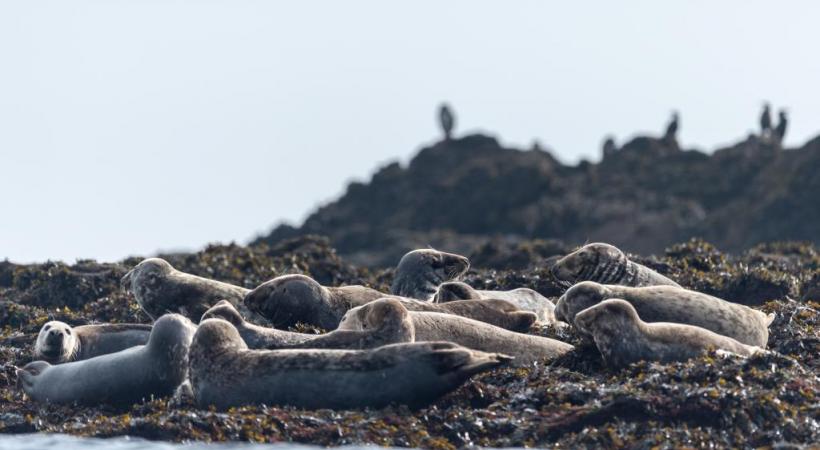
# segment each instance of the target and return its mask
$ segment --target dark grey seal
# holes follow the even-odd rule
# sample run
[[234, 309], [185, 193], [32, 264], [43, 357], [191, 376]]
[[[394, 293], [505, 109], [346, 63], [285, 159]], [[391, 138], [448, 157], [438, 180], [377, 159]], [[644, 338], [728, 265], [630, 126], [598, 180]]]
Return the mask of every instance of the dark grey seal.
[[[257, 287], [246, 296], [244, 302], [246, 306], [269, 320], [278, 328], [286, 328], [301, 323], [308, 324], [331, 330], [336, 328], [346, 312], [352, 308], [367, 304], [386, 295], [370, 288], [359, 286], [327, 287], [321, 285], [311, 278], [303, 275], [286, 275], [271, 280]], [[508, 302], [501, 300], [478, 300], [456, 301], [440, 304], [400, 297], [392, 297], [399, 300], [405, 308], [411, 311], [427, 311], [454, 314], [472, 318], [517, 331], [526, 331], [536, 320], [535, 314], [520, 310]]]
[[567, 287], [582, 281], [593, 281], [603, 284], [616, 284], [636, 287], [643, 286], [666, 285], [680, 287], [677, 283], [647, 267], [629, 260], [623, 252], [614, 246], [603, 243], [591, 243], [584, 246], [560, 259], [553, 265], [551, 270], [554, 277]]
[[642, 321], [630, 303], [619, 299], [610, 299], [597, 304], [578, 313], [575, 317], [574, 325], [579, 329], [592, 336], [606, 363], [614, 367], [622, 367], [640, 360], [666, 362], [684, 361], [698, 356], [708, 350], [713, 349], [729, 351], [746, 357], [763, 350], [757, 347], [744, 344], [733, 339], [696, 326], [666, 322], [648, 323]]
[[429, 249], [420, 249], [409, 252], [402, 257], [396, 269], [393, 283], [391, 287], [391, 294], [404, 297], [428, 301], [434, 296], [439, 285], [444, 282], [458, 279], [470, 268], [469, 261], [465, 256]]
[[123, 288], [131, 291], [143, 311], [153, 319], [167, 313], [179, 313], [196, 322], [212, 306], [221, 300], [228, 300], [242, 312], [245, 317], [255, 321], [256, 317], [246, 310], [242, 304], [243, 297], [251, 290], [245, 288], [179, 271], [166, 261], [160, 258], [150, 258], [142, 261], [124, 276], [121, 281]]
[[225, 409], [236, 406], [265, 404], [313, 409], [325, 408], [340, 409], [373, 407], [380, 408], [393, 403], [417, 407], [424, 406], [456, 388], [473, 375], [497, 367], [509, 360], [507, 356], [470, 350], [448, 342], [429, 342], [386, 345], [372, 350], [249, 350], [233, 325], [221, 319], [209, 319], [202, 322], [194, 337], [190, 354], [190, 377], [193, 394], [198, 406]]
[[556, 309], [556, 316], [561, 320], [572, 323], [577, 313], [604, 300], [615, 298], [627, 301], [635, 308], [642, 319], [648, 322], [672, 322], [693, 325], [733, 338], [745, 344], [766, 348], [768, 338], [768, 327], [774, 319], [774, 314], [769, 315], [746, 306], [730, 302], [702, 293], [672, 286], [663, 286], [633, 287], [614, 285], [604, 285], [592, 282], [583, 282], [573, 286], [559, 299]]
[[33, 353], [34, 359], [43, 360], [52, 364], [58, 364], [72, 361], [83, 360], [102, 355], [117, 352], [138, 345], [145, 345], [148, 341], [152, 329], [152, 325], [136, 324], [102, 324], [73, 327], [61, 321], [49, 321], [41, 328], [36, 341]]
[[223, 299], [203, 314], [200, 321], [213, 318], [219, 318], [227, 321], [234, 325], [249, 348], [254, 349], [273, 349], [293, 346], [316, 338], [317, 335], [293, 332], [259, 326], [246, 321], [235, 307], [231, 303]]
[[[450, 341], [477, 350], [507, 354], [514, 357], [513, 364], [517, 366], [528, 366], [534, 363], [552, 360], [573, 349], [572, 345], [549, 338], [514, 332], [479, 321], [460, 316], [432, 312], [410, 311], [416, 341]], [[339, 330], [349, 330], [364, 331], [367, 326], [367, 318], [375, 307], [388, 299], [381, 300], [352, 309], [346, 314], [339, 326]]]
[[147, 344], [81, 361], [70, 362], [58, 365], [52, 365], [44, 361], [34, 361], [17, 370], [18, 386], [32, 399], [39, 402], [50, 403], [94, 405], [107, 404], [125, 406], [155, 397], [171, 395], [179, 384], [186, 379], [188, 368], [188, 350], [196, 328], [190, 321], [181, 315], [170, 314], [160, 317], [155, 323]]

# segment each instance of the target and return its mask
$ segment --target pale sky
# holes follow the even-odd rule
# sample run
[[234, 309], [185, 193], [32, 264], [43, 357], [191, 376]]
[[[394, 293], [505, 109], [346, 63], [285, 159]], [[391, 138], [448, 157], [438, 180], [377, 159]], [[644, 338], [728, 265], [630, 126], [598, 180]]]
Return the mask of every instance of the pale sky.
[[438, 139], [435, 110], [441, 100], [451, 102], [457, 114], [458, 133], [487, 131], [509, 146], [528, 147], [536, 137], [566, 163], [598, 158], [601, 139], [611, 132], [620, 143], [640, 132], [660, 133], [672, 109], [681, 110], [681, 142], [708, 151], [755, 131], [762, 100], [789, 108], [791, 119], [787, 145], [799, 145], [820, 132], [820, 57], [820, 1], [704, 1], [552, 2], [422, 1], [82, 1], [0, 1], [0, 193], [0, 257], [20, 262], [90, 258], [107, 260], [171, 249], [199, 249], [209, 242], [245, 242], [282, 220], [299, 223], [319, 204], [337, 198], [351, 179], [366, 180], [378, 166], [392, 160], [407, 161], [419, 148]]

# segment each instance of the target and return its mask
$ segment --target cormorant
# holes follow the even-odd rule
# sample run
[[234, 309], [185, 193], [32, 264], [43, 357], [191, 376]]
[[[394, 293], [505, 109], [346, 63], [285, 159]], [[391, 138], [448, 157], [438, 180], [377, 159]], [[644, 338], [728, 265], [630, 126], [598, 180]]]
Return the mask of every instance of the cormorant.
[[455, 118], [451, 110], [447, 104], [443, 103], [440, 107], [439, 112], [439, 117], [440, 125], [444, 133], [445, 140], [450, 140], [452, 131], [455, 125]]

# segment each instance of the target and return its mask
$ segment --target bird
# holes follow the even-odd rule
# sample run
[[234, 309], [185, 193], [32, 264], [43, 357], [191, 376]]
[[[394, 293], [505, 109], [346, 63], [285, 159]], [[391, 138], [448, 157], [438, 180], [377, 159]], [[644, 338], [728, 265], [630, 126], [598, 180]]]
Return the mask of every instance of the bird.
[[442, 103], [439, 109], [439, 119], [440, 125], [444, 134], [445, 140], [450, 140], [452, 131], [455, 125], [455, 118], [448, 104]]
[[765, 104], [764, 102], [763, 110], [760, 117], [761, 136], [765, 138], [771, 135], [771, 128], [772, 124], [770, 112], [770, 105], [767, 101]]
[[608, 135], [603, 144], [603, 157], [607, 157], [613, 155], [617, 150], [616, 145], [613, 137]]
[[676, 135], [679, 128], [679, 113], [673, 110], [671, 120], [667, 126], [666, 131], [664, 136], [664, 140], [669, 143], [676, 143]]
[[781, 146], [787, 129], [788, 121], [787, 114], [785, 110], [781, 109], [779, 112], [779, 116], [778, 123], [774, 131], [775, 143]]

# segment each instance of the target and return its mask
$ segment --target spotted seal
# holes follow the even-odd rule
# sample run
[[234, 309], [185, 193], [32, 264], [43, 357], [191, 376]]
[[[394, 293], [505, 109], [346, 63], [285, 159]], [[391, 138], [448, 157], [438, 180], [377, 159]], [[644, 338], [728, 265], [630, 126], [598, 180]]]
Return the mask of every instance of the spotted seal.
[[45, 361], [34, 361], [17, 370], [18, 386], [33, 400], [46, 403], [97, 405], [102, 404], [129, 405], [154, 397], [170, 395], [187, 376], [187, 361], [188, 349], [196, 328], [187, 318], [176, 314], [169, 314], [161, 317], [155, 322], [147, 344], [126, 349], [121, 351], [84, 360], [52, 365]]
[[190, 381], [195, 401], [201, 407], [214, 406], [219, 409], [251, 404], [285, 405], [311, 409], [327, 408], [342, 409], [371, 407], [380, 408], [392, 403], [418, 407], [426, 405], [459, 386], [472, 375], [497, 367], [509, 360], [508, 356], [470, 350], [448, 342], [423, 342], [389, 345], [370, 350], [329, 350], [325, 349], [277, 350], [249, 350], [238, 332], [229, 322], [219, 319], [207, 319], [201, 323], [194, 337], [190, 353]]
[[246, 321], [232, 303], [226, 300], [222, 300], [204, 313], [199, 322], [212, 318], [219, 318], [228, 321], [237, 329], [245, 343], [252, 349], [273, 349], [292, 346], [314, 339], [316, 335], [304, 333], [300, 333], [259, 326]]
[[[510, 331], [487, 323], [455, 315], [432, 312], [410, 311], [416, 341], [438, 341], [445, 340], [477, 350], [507, 354], [514, 357], [513, 365], [526, 366], [538, 361], [551, 360], [573, 349], [572, 345], [553, 339]], [[350, 310], [344, 317], [339, 325], [339, 330], [365, 330], [367, 318], [373, 309], [389, 299], [382, 299]]]
[[393, 295], [424, 300], [431, 300], [440, 284], [444, 282], [459, 279], [470, 267], [469, 261], [465, 256], [428, 249], [417, 249], [409, 252], [402, 257], [396, 269], [390, 292]]
[[580, 312], [575, 316], [574, 323], [579, 329], [592, 336], [606, 363], [614, 367], [622, 367], [641, 360], [666, 362], [683, 361], [697, 356], [710, 349], [716, 349], [728, 351], [744, 356], [749, 356], [757, 352], [764, 351], [760, 348], [744, 344], [733, 339], [696, 326], [666, 322], [648, 323], [641, 320], [635, 309], [629, 302], [618, 299], [610, 299], [596, 304]]
[[123, 350], [134, 346], [147, 344], [153, 326], [142, 324], [102, 324], [73, 327], [61, 321], [50, 321], [43, 325], [36, 340], [33, 353], [34, 359], [41, 360], [54, 364], [86, 359]]
[[433, 299], [433, 303], [444, 303], [456, 300], [479, 299], [495, 299], [507, 301], [522, 310], [535, 313], [539, 322], [546, 324], [554, 323], [556, 319], [554, 313], [555, 305], [548, 299], [534, 290], [527, 288], [520, 288], [504, 291], [482, 290], [476, 290], [466, 283], [458, 281], [444, 282], [439, 286]]
[[[366, 304], [386, 296], [381, 292], [362, 286], [325, 287], [306, 275], [284, 275], [262, 284], [249, 293], [243, 301], [246, 306], [272, 322], [276, 328], [285, 328], [293, 326], [300, 322], [331, 330], [336, 328], [346, 312], [352, 308]], [[394, 296], [410, 311], [429, 311], [461, 315], [494, 324], [506, 328], [520, 331], [528, 329], [536, 320], [535, 314], [520, 310], [508, 302], [501, 300], [479, 300], [456, 301], [440, 304]]]
[[614, 285], [604, 285], [589, 281], [575, 284], [559, 299], [556, 309], [556, 317], [571, 324], [578, 312], [607, 299], [616, 298], [624, 300], [632, 304], [642, 319], [648, 322], [672, 322], [698, 326], [722, 335], [731, 337], [745, 344], [766, 348], [768, 338], [768, 327], [774, 319], [774, 315], [764, 313], [746, 306], [730, 302], [702, 293], [672, 286], [659, 286], [633, 287]]
[[257, 317], [244, 308], [241, 301], [250, 290], [245, 288], [179, 271], [162, 258], [148, 258], [138, 264], [122, 278], [121, 283], [124, 289], [131, 291], [143, 311], [153, 319], [167, 313], [179, 313], [196, 322], [211, 306], [224, 299], [235, 305], [245, 316], [256, 321]]
[[623, 252], [610, 244], [602, 243], [591, 243], [584, 246], [560, 259], [552, 266], [551, 271], [554, 277], [566, 287], [582, 281], [593, 281], [604, 284], [617, 284], [636, 287], [642, 286], [665, 285], [680, 287], [676, 282], [647, 267], [629, 260]]

